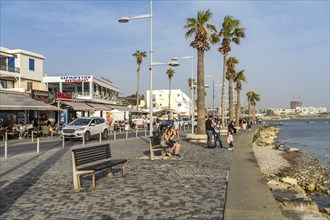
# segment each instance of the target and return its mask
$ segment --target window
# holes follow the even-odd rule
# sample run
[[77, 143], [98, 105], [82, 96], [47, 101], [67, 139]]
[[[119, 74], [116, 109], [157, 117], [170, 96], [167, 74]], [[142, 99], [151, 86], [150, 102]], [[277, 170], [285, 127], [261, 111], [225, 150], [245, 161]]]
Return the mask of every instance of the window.
[[27, 82], [27, 90], [30, 90], [30, 92], [33, 88], [33, 83], [31, 82]]
[[34, 71], [35, 69], [35, 60], [30, 58], [29, 59], [29, 70], [30, 70]]
[[8, 71], [10, 72], [14, 72], [15, 70], [15, 58], [13, 57], [8, 57]]
[[6, 89], [10, 88], [14, 88], [14, 82], [13, 81], [5, 80], [0, 80], [0, 85], [1, 83], [2, 88]]

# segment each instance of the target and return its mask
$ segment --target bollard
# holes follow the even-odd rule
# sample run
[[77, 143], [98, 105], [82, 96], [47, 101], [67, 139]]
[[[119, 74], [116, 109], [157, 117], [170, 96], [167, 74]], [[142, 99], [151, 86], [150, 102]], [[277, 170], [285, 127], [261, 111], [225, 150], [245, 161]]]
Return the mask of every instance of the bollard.
[[102, 143], [102, 133], [100, 131], [99, 136], [99, 142]]
[[62, 136], [62, 147], [64, 150], [65, 146], [65, 138], [62, 134], [61, 138]]
[[138, 136], [138, 129], [134, 130], [137, 132], [135, 132], [136, 134], [136, 139]]
[[116, 141], [116, 131], [114, 131], [114, 141]]
[[146, 128], [144, 128], [145, 136], [147, 136], [146, 132]]
[[53, 139], [53, 131], [51, 129], [51, 139]]
[[5, 140], [5, 158], [8, 158], [7, 154], [8, 140], [7, 132], [5, 132], [5, 138], [4, 136]]
[[82, 143], [84, 147], [85, 145], [85, 134], [83, 134], [82, 139]]
[[126, 129], [126, 139], [128, 139], [128, 131]]
[[33, 130], [31, 130], [31, 141], [33, 142], [34, 141], [33, 138]]
[[40, 139], [38, 135], [37, 140], [37, 153], [38, 155], [40, 151], [39, 146], [39, 139]]

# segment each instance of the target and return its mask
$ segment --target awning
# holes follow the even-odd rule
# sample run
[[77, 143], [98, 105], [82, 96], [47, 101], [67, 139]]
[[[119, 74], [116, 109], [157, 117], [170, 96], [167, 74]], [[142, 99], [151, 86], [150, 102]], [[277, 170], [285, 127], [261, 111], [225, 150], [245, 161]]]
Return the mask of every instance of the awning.
[[0, 110], [30, 110], [51, 111], [62, 111], [62, 109], [56, 107], [45, 103], [37, 101], [28, 96], [24, 94], [19, 94], [5, 93], [1, 92], [0, 95]]
[[69, 106], [73, 109], [75, 110], [82, 111], [94, 111], [96, 110], [92, 107], [84, 103], [80, 102], [74, 102], [62, 101], [62, 104]]
[[127, 111], [132, 112], [137, 110], [124, 106], [112, 105], [107, 104], [106, 106], [112, 109], [116, 109], [120, 111]]
[[111, 108], [102, 104], [96, 103], [87, 103], [87, 105], [91, 106], [94, 110], [103, 111], [108, 111], [112, 110]]

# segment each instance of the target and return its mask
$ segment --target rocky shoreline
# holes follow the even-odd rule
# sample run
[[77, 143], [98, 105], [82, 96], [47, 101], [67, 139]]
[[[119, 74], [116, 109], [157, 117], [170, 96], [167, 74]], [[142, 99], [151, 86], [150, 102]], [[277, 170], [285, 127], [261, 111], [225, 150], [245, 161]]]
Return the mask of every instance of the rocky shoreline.
[[310, 195], [314, 193], [322, 194], [328, 198], [330, 198], [330, 190], [327, 186], [329, 179], [328, 170], [329, 168], [322, 167], [317, 159], [305, 156], [296, 148], [292, 148], [288, 149], [283, 145], [276, 143], [280, 129], [265, 124], [254, 137], [253, 142], [253, 150], [261, 170], [275, 198], [281, 205], [282, 212], [284, 216], [290, 219], [299, 220], [307, 219], [312, 220], [330, 219], [330, 208], [320, 208], [312, 199]]

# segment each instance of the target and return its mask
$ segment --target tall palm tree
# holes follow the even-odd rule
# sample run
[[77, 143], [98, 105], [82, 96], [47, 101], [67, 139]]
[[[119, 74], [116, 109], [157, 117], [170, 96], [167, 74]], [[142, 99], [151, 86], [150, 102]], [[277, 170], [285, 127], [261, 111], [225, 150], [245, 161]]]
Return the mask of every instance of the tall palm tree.
[[244, 70], [242, 70], [238, 72], [235, 77], [234, 82], [236, 82], [236, 88], [235, 88], [237, 92], [237, 100], [236, 115], [236, 119], [235, 126], [238, 127], [239, 125], [239, 120], [241, 117], [241, 101], [240, 96], [242, 88], [242, 82], [246, 82], [246, 77], [244, 73]]
[[142, 51], [137, 50], [136, 51], [132, 56], [135, 56], [137, 60], [137, 66], [138, 64], [137, 73], [137, 84], [136, 101], [136, 109], [138, 110], [140, 94], [139, 95], [140, 74], [140, 69], [143, 58], [144, 58], [148, 55], [146, 55], [146, 51], [140, 52]]
[[255, 93], [253, 92], [251, 100], [251, 102], [253, 109], [253, 120], [257, 119], [256, 118], [255, 116], [256, 110], [256, 104], [259, 100], [260, 102], [260, 94]]
[[208, 23], [212, 17], [213, 13], [209, 10], [205, 11], [198, 11], [196, 18], [187, 18], [187, 22], [184, 28], [188, 30], [185, 35], [186, 38], [191, 37], [194, 33], [194, 39], [191, 43], [190, 46], [197, 49], [198, 58], [197, 65], [197, 115], [198, 125], [197, 130], [197, 134], [205, 134], [205, 100], [204, 91], [205, 93], [204, 84], [204, 52], [210, 49], [210, 42], [213, 36], [210, 32], [216, 33], [216, 29], [215, 25]]
[[229, 82], [229, 118], [231, 122], [234, 118], [234, 88], [233, 84], [236, 73], [236, 68], [235, 70], [236, 64], [240, 63], [236, 57], [229, 57], [226, 62], [227, 70], [226, 78]]
[[250, 118], [251, 116], [252, 111], [253, 113], [253, 117], [255, 120], [255, 107], [257, 102], [260, 101], [260, 94], [258, 94], [252, 91], [250, 91], [246, 94], [248, 98], [248, 112]]
[[[221, 109], [221, 113], [222, 123], [224, 126], [225, 108], [225, 99], [226, 77], [226, 60], [227, 56], [231, 50], [231, 42], [233, 42], [238, 45], [240, 43], [240, 39], [245, 37], [245, 29], [241, 27], [240, 26], [240, 21], [232, 17], [227, 15], [227, 17], [226, 15], [222, 24], [222, 28], [218, 34], [218, 37], [222, 38], [221, 47], [217, 50], [223, 54], [223, 73], [222, 90]], [[213, 38], [216, 40], [213, 42], [217, 42], [218, 40], [217, 38]]]
[[166, 72], [167, 76], [168, 74], [169, 84], [169, 99], [168, 107], [170, 110], [171, 106], [170, 104], [171, 102], [171, 80], [174, 75], [174, 73], [175, 73], [173, 69], [168, 69]]

